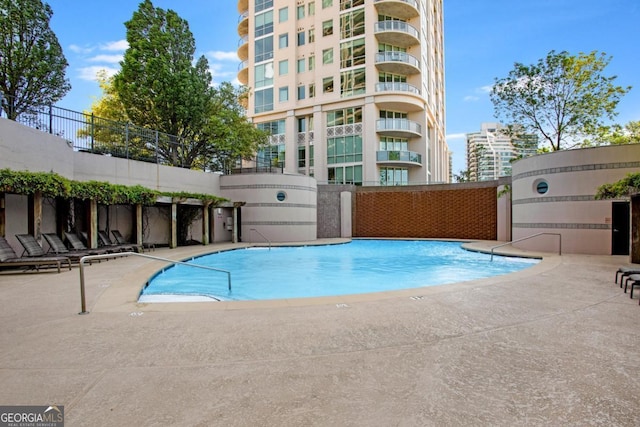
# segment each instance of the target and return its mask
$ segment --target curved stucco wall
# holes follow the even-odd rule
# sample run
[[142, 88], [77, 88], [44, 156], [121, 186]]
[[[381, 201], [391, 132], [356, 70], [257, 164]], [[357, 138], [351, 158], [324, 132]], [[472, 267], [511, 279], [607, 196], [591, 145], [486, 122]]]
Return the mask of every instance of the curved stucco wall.
[[[246, 242], [264, 242], [259, 232], [271, 242], [316, 241], [317, 231], [317, 184], [314, 178], [302, 175], [276, 174], [247, 174], [220, 176], [220, 185], [221, 195], [231, 200], [245, 201], [245, 205], [241, 209], [241, 232], [242, 240]], [[278, 194], [284, 194], [284, 200], [278, 200]]]
[[[602, 254], [606, 255], [611, 254], [612, 232], [612, 200], [595, 200], [594, 195], [600, 185], [617, 181], [632, 172], [637, 172], [640, 168], [640, 143], [630, 145], [610, 146], [554, 152], [523, 159], [513, 164], [512, 185], [512, 239], [515, 240], [541, 232], [558, 233], [562, 236], [562, 253]], [[513, 245], [523, 249], [552, 252], [558, 249], [558, 236], [540, 236]], [[544, 181], [548, 189], [543, 195], [538, 191], [537, 186]]]

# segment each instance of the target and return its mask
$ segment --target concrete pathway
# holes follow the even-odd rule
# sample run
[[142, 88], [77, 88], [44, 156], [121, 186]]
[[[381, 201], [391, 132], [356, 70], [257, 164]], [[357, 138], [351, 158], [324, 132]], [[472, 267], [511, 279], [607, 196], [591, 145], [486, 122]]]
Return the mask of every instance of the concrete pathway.
[[[612, 282], [617, 267], [627, 263], [627, 257], [604, 256], [550, 255], [533, 268], [506, 276], [428, 288], [356, 296], [261, 302], [137, 304], [136, 297], [147, 277], [162, 266], [156, 261], [132, 257], [94, 264], [86, 269], [87, 315], [80, 315], [79, 268], [61, 273], [1, 273], [0, 405], [65, 405], [66, 426], [636, 426], [640, 425], [640, 306]], [[157, 250], [149, 254], [178, 260], [209, 249], [232, 248], [232, 244]], [[485, 249], [496, 242], [478, 242], [475, 247]]]

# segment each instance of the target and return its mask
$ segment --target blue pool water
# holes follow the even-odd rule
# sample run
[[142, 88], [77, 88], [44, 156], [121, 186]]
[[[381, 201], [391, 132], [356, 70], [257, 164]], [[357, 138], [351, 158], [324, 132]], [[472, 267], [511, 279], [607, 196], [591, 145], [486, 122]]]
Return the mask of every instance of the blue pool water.
[[228, 292], [228, 280], [226, 274], [180, 265], [176, 265], [155, 276], [141, 294], [140, 302], [149, 302], [173, 300], [180, 300], [190, 296], [214, 298], [220, 300], [263, 300], [352, 294], [365, 293], [432, 286], [483, 278], [515, 272], [536, 264], [539, 260], [495, 256], [492, 263], [489, 255], [463, 250], [459, 242], [382, 240], [355, 240], [347, 244], [298, 247], [249, 248], [216, 253], [193, 259], [191, 263], [231, 271], [232, 291]]

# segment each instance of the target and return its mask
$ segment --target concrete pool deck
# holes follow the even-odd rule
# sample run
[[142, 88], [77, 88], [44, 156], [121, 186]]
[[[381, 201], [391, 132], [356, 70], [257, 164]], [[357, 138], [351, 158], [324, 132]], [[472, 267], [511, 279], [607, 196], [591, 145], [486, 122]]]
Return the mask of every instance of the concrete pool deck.
[[[87, 315], [80, 315], [79, 268], [59, 273], [0, 273], [1, 328], [0, 337], [0, 405], [65, 405], [66, 426], [180, 425], [187, 426], [345, 426], [576, 425], [640, 426], [640, 307], [612, 281], [617, 268], [628, 263], [628, 256], [546, 255], [543, 261], [530, 269], [504, 276], [435, 287], [354, 296], [255, 302], [137, 304], [135, 300], [144, 281], [163, 264], [134, 256], [95, 264], [86, 268]], [[174, 259], [240, 246], [228, 244], [157, 250], [148, 254]], [[473, 246], [486, 249], [497, 242], [477, 242]], [[500, 250], [514, 255], [518, 250], [507, 247]]]

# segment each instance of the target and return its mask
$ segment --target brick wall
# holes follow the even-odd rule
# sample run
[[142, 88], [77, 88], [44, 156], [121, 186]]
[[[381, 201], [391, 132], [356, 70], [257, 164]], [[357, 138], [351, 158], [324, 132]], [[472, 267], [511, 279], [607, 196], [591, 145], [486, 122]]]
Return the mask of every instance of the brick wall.
[[450, 184], [396, 188], [378, 187], [357, 187], [353, 205], [353, 237], [401, 237], [479, 239], [493, 240], [497, 239], [497, 181], [484, 183]]

